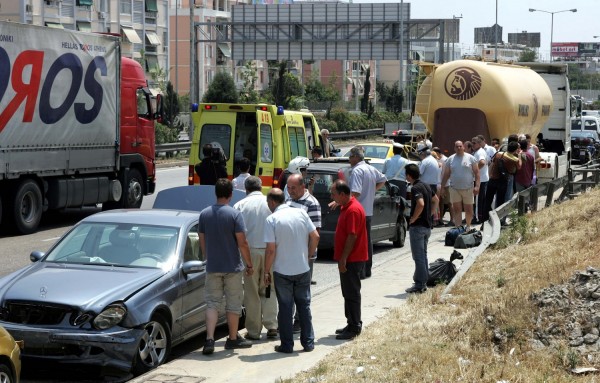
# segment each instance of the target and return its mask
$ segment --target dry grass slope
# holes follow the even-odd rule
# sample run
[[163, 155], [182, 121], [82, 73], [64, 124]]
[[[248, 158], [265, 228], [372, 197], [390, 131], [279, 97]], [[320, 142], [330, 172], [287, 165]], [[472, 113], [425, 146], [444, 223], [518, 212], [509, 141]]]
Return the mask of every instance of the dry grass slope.
[[384, 319], [365, 329], [360, 337], [337, 350], [313, 369], [303, 373], [288, 382], [501, 382], [587, 382], [600, 380], [597, 376], [575, 376], [568, 370], [573, 364], [586, 367], [586, 360], [573, 355], [566, 344], [562, 348], [535, 350], [529, 341], [532, 337], [537, 308], [530, 300], [531, 294], [551, 285], [565, 283], [577, 270], [585, 270], [586, 266], [600, 267], [600, 190], [595, 190], [573, 200], [552, 207], [527, 217], [532, 231], [517, 244], [513, 242], [501, 249], [491, 249], [484, 253], [452, 292], [452, 296], [441, 302], [439, 295], [444, 287], [437, 287], [420, 296], [410, 297], [404, 306], [390, 312]]

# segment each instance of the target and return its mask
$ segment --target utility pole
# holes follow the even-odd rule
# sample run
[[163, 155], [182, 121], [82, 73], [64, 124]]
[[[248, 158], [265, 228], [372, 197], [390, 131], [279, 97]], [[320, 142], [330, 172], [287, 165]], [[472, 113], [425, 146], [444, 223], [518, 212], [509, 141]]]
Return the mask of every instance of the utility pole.
[[190, 107], [188, 135], [189, 135], [190, 139], [193, 137], [193, 129], [194, 129], [192, 116], [191, 109], [191, 105], [197, 103], [196, 94], [196, 85], [197, 83], [195, 66], [196, 56], [196, 40], [195, 17], [194, 13], [195, 5], [195, 0], [191, 0], [190, 3], [190, 95]]

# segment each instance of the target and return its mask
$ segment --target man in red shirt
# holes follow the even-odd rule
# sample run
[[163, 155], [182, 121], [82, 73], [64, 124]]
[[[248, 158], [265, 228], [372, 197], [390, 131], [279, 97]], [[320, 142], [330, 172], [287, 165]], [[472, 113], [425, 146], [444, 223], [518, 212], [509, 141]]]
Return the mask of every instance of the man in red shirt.
[[352, 339], [360, 334], [362, 328], [361, 313], [361, 280], [360, 276], [368, 259], [368, 243], [366, 225], [366, 215], [362, 206], [351, 193], [350, 187], [342, 180], [337, 180], [331, 187], [331, 197], [341, 208], [335, 233], [334, 258], [338, 263], [341, 287], [344, 300], [345, 313], [347, 324], [344, 328], [336, 330], [336, 338], [345, 340]]

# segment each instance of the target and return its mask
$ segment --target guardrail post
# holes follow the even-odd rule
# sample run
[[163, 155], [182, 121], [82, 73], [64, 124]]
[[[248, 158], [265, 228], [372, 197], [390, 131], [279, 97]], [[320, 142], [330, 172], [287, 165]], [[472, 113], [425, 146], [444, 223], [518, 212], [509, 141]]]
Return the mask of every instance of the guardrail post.
[[516, 195], [518, 195], [517, 200], [517, 211], [519, 216], [523, 215], [527, 213], [527, 204], [529, 197], [529, 192], [525, 193], [526, 192], [521, 192]]
[[545, 205], [546, 208], [551, 206], [555, 189], [555, 184], [553, 183], [549, 183], [547, 187], [547, 193]]
[[530, 189], [530, 204], [531, 210], [532, 212], [536, 212], [538, 208], [538, 204], [539, 188], [538, 186], [532, 186]]
[[568, 168], [567, 170], [568, 178], [568, 184], [567, 188], [569, 192], [568, 197], [571, 198], [574, 193], [574, 183], [573, 185], [574, 178], [572, 168]]

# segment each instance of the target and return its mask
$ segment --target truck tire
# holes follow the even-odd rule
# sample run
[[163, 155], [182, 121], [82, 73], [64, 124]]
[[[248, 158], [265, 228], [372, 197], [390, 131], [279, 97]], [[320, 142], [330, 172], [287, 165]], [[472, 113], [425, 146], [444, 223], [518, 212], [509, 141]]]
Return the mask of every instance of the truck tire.
[[13, 221], [18, 232], [22, 234], [30, 234], [36, 231], [41, 219], [42, 213], [42, 193], [37, 183], [30, 179], [26, 179], [21, 182], [15, 190], [13, 196], [11, 210], [12, 216], [8, 217]]
[[130, 169], [127, 176], [127, 182], [124, 189], [125, 192], [123, 196], [123, 208], [140, 208], [143, 200], [144, 190], [142, 177], [140, 173], [137, 169]]

